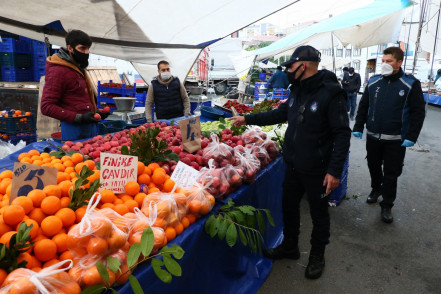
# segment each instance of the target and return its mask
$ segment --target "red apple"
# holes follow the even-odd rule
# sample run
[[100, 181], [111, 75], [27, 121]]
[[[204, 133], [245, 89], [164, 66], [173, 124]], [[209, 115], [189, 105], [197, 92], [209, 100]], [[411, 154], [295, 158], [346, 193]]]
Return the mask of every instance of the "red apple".
[[95, 112], [94, 117], [95, 119], [100, 120], [101, 120], [101, 118], [100, 114], [96, 113]]

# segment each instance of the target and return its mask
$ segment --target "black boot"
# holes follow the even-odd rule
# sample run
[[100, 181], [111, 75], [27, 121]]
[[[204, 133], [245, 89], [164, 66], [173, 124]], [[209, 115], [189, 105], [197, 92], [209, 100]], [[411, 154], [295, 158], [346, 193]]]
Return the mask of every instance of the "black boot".
[[323, 246], [312, 246], [311, 249], [309, 258], [309, 262], [305, 271], [305, 277], [309, 279], [319, 279], [322, 274], [323, 270], [325, 266], [324, 251], [325, 253], [325, 245], [321, 245]]
[[372, 204], [372, 203], [376, 203], [379, 196], [382, 194], [381, 191], [372, 190], [370, 194], [369, 194], [367, 199], [366, 202]]
[[299, 259], [300, 255], [298, 244], [298, 237], [287, 237], [289, 238], [285, 238], [279, 246], [275, 248], [269, 248], [264, 250], [264, 256], [271, 259], [281, 259], [285, 258], [294, 259]]
[[393, 217], [391, 212], [391, 208], [386, 208], [382, 207], [381, 210], [381, 217], [383, 222], [388, 223], [392, 223], [393, 221]]

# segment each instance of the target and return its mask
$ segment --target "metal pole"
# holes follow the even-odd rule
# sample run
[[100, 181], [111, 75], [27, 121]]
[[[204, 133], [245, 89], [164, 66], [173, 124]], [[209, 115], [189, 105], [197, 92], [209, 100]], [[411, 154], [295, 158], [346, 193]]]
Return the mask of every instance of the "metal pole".
[[433, 81], [433, 77], [432, 73], [433, 69], [433, 65], [436, 52], [437, 38], [438, 34], [438, 30], [440, 18], [441, 0], [440, 2], [440, 6], [438, 10], [438, 17], [435, 35], [434, 45], [433, 49], [431, 66], [430, 71], [429, 81], [428, 86], [428, 94], [426, 104], [426, 111], [429, 99], [431, 84]]
[[417, 61], [418, 52], [420, 49], [420, 40], [422, 28], [423, 19], [426, 12], [427, 4], [427, 0], [425, 0], [422, 2], [422, 6], [420, 16], [418, 31], [417, 38], [415, 46], [415, 53], [414, 58], [412, 71], [412, 75], [414, 74]]
[[408, 37], [406, 45], [406, 53], [404, 63], [404, 73], [406, 70], [406, 65], [408, 53], [409, 44], [409, 40], [412, 26], [413, 21], [413, 17], [414, 7], [416, 5], [412, 5], [411, 19], [410, 21]]
[[335, 61], [334, 46], [333, 38], [333, 34], [331, 31], [331, 41], [332, 49], [333, 65], [333, 71], [335, 75], [336, 72], [335, 65]]

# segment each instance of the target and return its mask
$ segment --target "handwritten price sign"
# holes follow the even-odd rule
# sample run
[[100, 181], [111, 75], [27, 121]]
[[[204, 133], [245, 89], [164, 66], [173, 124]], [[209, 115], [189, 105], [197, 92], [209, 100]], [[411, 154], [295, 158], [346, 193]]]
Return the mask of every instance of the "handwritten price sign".
[[14, 166], [12, 184], [11, 189], [10, 202], [19, 196], [25, 196], [31, 191], [35, 189], [42, 189], [48, 185], [57, 185], [57, 174], [58, 170], [56, 168], [41, 166], [25, 163], [20, 163], [16, 162]]
[[126, 183], [130, 181], [137, 181], [138, 157], [134, 156], [114, 154], [110, 153], [101, 153], [100, 159], [101, 169], [100, 176], [101, 190], [105, 189], [110, 190], [116, 193], [124, 193]]

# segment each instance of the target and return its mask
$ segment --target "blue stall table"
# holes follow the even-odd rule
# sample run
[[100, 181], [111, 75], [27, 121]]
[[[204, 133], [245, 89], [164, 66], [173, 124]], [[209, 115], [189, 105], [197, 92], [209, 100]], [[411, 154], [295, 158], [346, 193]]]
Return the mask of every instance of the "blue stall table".
[[424, 100], [427, 101], [427, 98], [430, 104], [441, 105], [441, 96], [435, 95], [424, 93]]
[[[205, 233], [204, 225], [209, 216], [204, 216], [191, 225], [180, 235], [166, 246], [176, 244], [182, 247], [185, 251], [184, 257], [178, 261], [182, 269], [182, 277], [173, 277], [172, 284], [166, 284], [160, 281], [156, 276], [148, 262], [141, 264], [134, 272], [145, 293], [229, 293], [242, 294], [256, 292], [268, 276], [272, 266], [272, 260], [251, 253], [250, 248], [243, 246], [239, 240], [232, 249], [227, 245], [225, 240], [213, 239]], [[281, 206], [282, 184], [285, 166], [283, 159], [280, 156], [265, 168], [260, 171], [254, 183], [248, 185], [244, 185], [238, 190], [228, 196], [223, 202], [226, 203], [229, 198], [233, 199], [237, 206], [248, 204], [258, 208], [265, 208], [270, 210], [276, 226], [272, 227], [268, 224], [267, 229], [263, 235], [266, 247], [274, 247], [282, 241], [282, 219]], [[0, 160], [0, 168], [13, 170], [13, 163], [17, 160], [20, 153], [35, 149], [42, 152], [49, 142], [33, 143], [14, 153]], [[119, 293], [133, 293], [129, 284], [128, 282], [117, 289]], [[214, 211], [224, 204], [217, 202]], [[50, 142], [55, 145], [60, 146], [60, 144]]]

